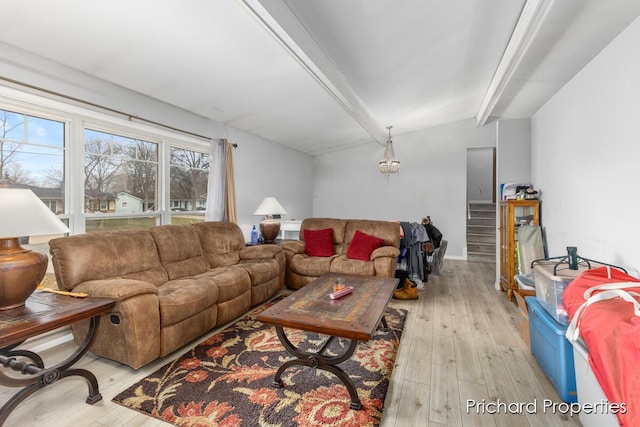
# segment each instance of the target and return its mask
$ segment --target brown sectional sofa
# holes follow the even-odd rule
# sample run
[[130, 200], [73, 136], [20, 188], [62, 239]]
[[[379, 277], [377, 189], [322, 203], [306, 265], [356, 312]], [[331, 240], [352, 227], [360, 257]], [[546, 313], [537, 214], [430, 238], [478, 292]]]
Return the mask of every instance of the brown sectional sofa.
[[[355, 219], [309, 218], [301, 222], [300, 235], [300, 240], [281, 242], [287, 260], [286, 279], [287, 288], [299, 289], [323, 274], [329, 272], [386, 277], [394, 277], [400, 242], [400, 229], [398, 223], [382, 221]], [[328, 228], [333, 230], [332, 241], [334, 249], [334, 255], [326, 257], [310, 256], [305, 253], [304, 229], [319, 230]], [[356, 231], [380, 238], [384, 240], [382, 246], [374, 250], [369, 260], [350, 259], [347, 255], [347, 251]]]
[[[50, 240], [50, 250], [58, 287], [63, 290], [87, 293], [92, 296], [112, 298], [117, 302], [112, 312], [102, 316], [90, 348], [93, 353], [122, 363], [136, 369], [185, 345], [215, 327], [230, 321], [248, 311], [251, 307], [272, 298], [284, 285], [285, 255], [278, 245], [245, 246], [243, 234], [235, 223], [205, 222], [188, 225], [166, 225], [138, 231], [120, 231], [86, 234]], [[74, 337], [78, 342], [86, 336], [89, 322], [79, 322], [72, 326]]]

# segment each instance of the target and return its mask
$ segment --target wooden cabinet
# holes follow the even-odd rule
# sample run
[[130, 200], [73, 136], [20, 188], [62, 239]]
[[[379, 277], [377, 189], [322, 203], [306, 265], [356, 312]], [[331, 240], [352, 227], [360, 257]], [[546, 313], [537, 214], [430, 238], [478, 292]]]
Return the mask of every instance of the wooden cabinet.
[[518, 287], [514, 277], [517, 273], [516, 267], [517, 230], [520, 225], [539, 225], [539, 200], [512, 200], [500, 202], [500, 285], [502, 290], [507, 292], [507, 297], [511, 301], [514, 290], [517, 291]]

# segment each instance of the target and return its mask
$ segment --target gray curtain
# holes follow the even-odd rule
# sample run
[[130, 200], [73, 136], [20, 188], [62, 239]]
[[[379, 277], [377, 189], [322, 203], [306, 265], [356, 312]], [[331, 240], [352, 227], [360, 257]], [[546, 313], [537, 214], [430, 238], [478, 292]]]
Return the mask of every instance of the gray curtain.
[[224, 221], [226, 218], [226, 189], [227, 185], [226, 181], [227, 171], [226, 163], [228, 146], [226, 139], [212, 141], [210, 147], [210, 164], [207, 201], [205, 216], [205, 221]]

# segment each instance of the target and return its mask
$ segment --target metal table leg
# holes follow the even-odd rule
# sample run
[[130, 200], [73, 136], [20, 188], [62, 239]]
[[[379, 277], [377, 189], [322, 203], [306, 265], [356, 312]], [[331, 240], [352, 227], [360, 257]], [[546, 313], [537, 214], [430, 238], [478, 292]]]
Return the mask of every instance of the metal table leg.
[[357, 347], [358, 341], [354, 340], [350, 340], [349, 346], [342, 354], [335, 356], [327, 356], [323, 354], [324, 351], [335, 337], [330, 337], [318, 351], [314, 352], [309, 352], [303, 351], [298, 348], [289, 340], [281, 326], [276, 326], [277, 335], [285, 348], [289, 353], [296, 357], [296, 359], [289, 360], [283, 363], [276, 373], [272, 386], [276, 388], [282, 387], [281, 377], [284, 371], [292, 365], [306, 366], [327, 371], [333, 373], [344, 384], [348, 391], [351, 399], [350, 408], [356, 410], [361, 409], [361, 403], [354, 385], [348, 375], [337, 365], [351, 357]]
[[[12, 387], [24, 387], [0, 408], [0, 425], [2, 425], [12, 411], [25, 399], [40, 389], [53, 384], [60, 379], [71, 376], [80, 376], [86, 380], [90, 392], [85, 402], [92, 405], [102, 399], [99, 389], [97, 380], [93, 373], [84, 369], [70, 369], [86, 352], [93, 338], [94, 333], [99, 321], [99, 316], [91, 317], [88, 333], [81, 345], [70, 357], [50, 368], [45, 368], [42, 359], [37, 354], [27, 350], [15, 349], [16, 345], [8, 346], [0, 350], [0, 364], [6, 368], [19, 372], [25, 376], [20, 378], [7, 375], [0, 369], [0, 385]], [[17, 357], [29, 359], [32, 363], [25, 362]]]

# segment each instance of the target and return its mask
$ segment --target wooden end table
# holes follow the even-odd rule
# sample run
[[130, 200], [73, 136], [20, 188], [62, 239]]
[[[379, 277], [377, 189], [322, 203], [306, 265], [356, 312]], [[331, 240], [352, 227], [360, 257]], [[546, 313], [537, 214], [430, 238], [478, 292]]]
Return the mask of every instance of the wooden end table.
[[[307, 366], [328, 371], [336, 375], [348, 390], [351, 400], [350, 408], [357, 410], [361, 408], [361, 403], [354, 385], [346, 372], [337, 365], [349, 359], [360, 341], [365, 342], [370, 340], [380, 323], [387, 329], [384, 311], [398, 284], [399, 279], [327, 273], [256, 316], [259, 321], [275, 325], [278, 337], [287, 351], [296, 357], [283, 363], [275, 374], [273, 387], [282, 387], [281, 376], [288, 367], [296, 365]], [[285, 327], [327, 335], [328, 338], [319, 348], [307, 351], [300, 350], [286, 336]], [[349, 346], [342, 354], [335, 356], [328, 356], [323, 353], [335, 338], [342, 338], [350, 340]], [[342, 279], [345, 285], [354, 287], [353, 293], [335, 300], [330, 299], [329, 295], [333, 290], [333, 286], [338, 278]]]
[[[0, 311], [0, 363], [4, 369], [0, 369], [0, 385], [12, 387], [22, 387], [0, 410], [0, 425], [2, 425], [9, 415], [19, 403], [38, 390], [54, 383], [60, 379], [71, 376], [79, 376], [85, 379], [88, 385], [89, 393], [85, 403], [94, 404], [102, 399], [96, 378], [88, 369], [70, 369], [86, 352], [91, 342], [101, 314], [110, 311], [115, 304], [114, 300], [103, 298], [78, 298], [36, 291], [27, 300], [24, 307]], [[87, 335], [77, 350], [65, 360], [49, 368], [45, 368], [42, 358], [34, 352], [16, 348], [29, 338], [87, 319], [91, 322]], [[21, 373], [21, 377], [5, 374], [9, 369]]]

